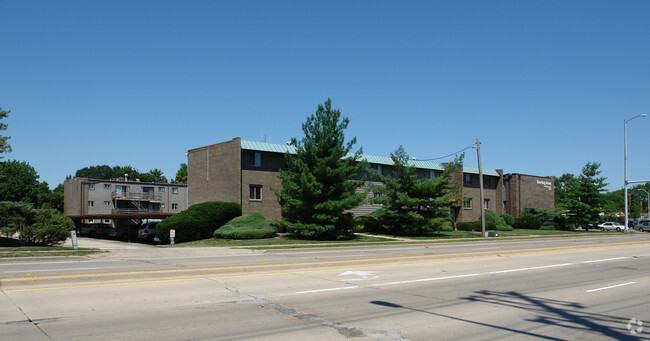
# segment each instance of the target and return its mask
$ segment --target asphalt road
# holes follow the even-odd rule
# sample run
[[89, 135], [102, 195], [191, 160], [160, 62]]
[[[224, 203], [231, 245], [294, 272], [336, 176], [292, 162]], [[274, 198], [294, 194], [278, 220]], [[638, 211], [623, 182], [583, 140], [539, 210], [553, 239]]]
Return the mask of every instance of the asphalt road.
[[[467, 250], [462, 248], [436, 249], [428, 254], [409, 249], [391, 251], [399, 253], [380, 261], [375, 252], [385, 255], [385, 250], [366, 251], [360, 262], [348, 266], [339, 259], [317, 260], [331, 253], [319, 254], [319, 250], [302, 250], [290, 256], [309, 259], [286, 271], [268, 271], [253, 269], [236, 273], [178, 277], [173, 279], [109, 282], [45, 287], [2, 289], [0, 297], [0, 340], [15, 340], [340, 340], [353, 338], [359, 340], [638, 340], [650, 340], [650, 263], [650, 241], [642, 235], [606, 240], [595, 240], [558, 245], [556, 241], [525, 242], [507, 251], [501, 243], [481, 245], [499, 249]], [[284, 250], [272, 256], [289, 257]], [[311, 266], [329, 262], [331, 267]], [[363, 251], [351, 249], [350, 254]]]
[[81, 257], [74, 257], [70, 259], [53, 258], [49, 259], [0, 259], [0, 279], [17, 276], [43, 276], [67, 273], [86, 273], [154, 269], [178, 269], [198, 267], [231, 266], [241, 266], [261, 264], [282, 264], [315, 261], [354, 259], [370, 259], [419, 255], [442, 255], [454, 253], [502, 251], [542, 247], [577, 247], [615, 242], [624, 243], [650, 239], [650, 233], [634, 233], [627, 235], [614, 233], [600, 237], [586, 237], [533, 240], [508, 240], [488, 239], [482, 242], [458, 242], [433, 244], [326, 248], [253, 250], [245, 249], [211, 248], [179, 248], [157, 247], [152, 245], [86, 238], [80, 238], [79, 244], [84, 247], [97, 247], [111, 252]]

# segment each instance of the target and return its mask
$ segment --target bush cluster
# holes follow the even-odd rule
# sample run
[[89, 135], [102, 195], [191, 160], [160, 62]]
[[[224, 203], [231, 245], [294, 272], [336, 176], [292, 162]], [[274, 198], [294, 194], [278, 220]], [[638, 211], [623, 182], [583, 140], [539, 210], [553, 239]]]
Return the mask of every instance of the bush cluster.
[[214, 238], [231, 239], [252, 239], [271, 238], [275, 236], [278, 231], [278, 227], [274, 225], [274, 222], [265, 218], [260, 212], [252, 212], [246, 215], [234, 218], [221, 227], [214, 231]]
[[175, 242], [179, 243], [209, 238], [212, 238], [215, 230], [236, 217], [241, 216], [242, 210], [240, 204], [229, 202], [205, 202], [190, 206], [187, 210], [182, 211], [175, 215], [167, 218], [157, 224], [156, 231], [158, 238], [165, 243], [170, 243], [169, 231], [175, 229]]
[[541, 230], [568, 229], [566, 219], [561, 212], [542, 209], [530, 208], [526, 208], [515, 221], [515, 227], [522, 229], [543, 229]]
[[66, 240], [70, 235], [70, 231], [74, 229], [74, 224], [72, 220], [66, 217], [60, 211], [49, 209], [45, 209], [35, 210], [30, 203], [3, 201], [0, 204], [0, 232], [8, 238], [17, 233], [21, 245], [53, 245], [58, 244]]

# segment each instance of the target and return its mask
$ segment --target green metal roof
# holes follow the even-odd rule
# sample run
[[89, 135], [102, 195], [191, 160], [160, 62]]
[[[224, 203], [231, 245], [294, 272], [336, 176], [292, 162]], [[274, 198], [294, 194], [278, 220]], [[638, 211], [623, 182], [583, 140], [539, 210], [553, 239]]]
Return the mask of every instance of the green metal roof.
[[[257, 151], [281, 153], [283, 154], [288, 152], [292, 154], [296, 154], [296, 148], [293, 146], [263, 142], [241, 140], [241, 148], [244, 150], [250, 150]], [[415, 160], [409, 160], [408, 164], [419, 169], [434, 170], [444, 171], [444, 165], [436, 162]], [[371, 164], [386, 165], [392, 166], [394, 163], [390, 157], [361, 154], [361, 159], [366, 161]], [[463, 169], [464, 173], [479, 174], [478, 168], [464, 166]], [[496, 170], [488, 169], [483, 168], [483, 174], [490, 176], [500, 176]], [[348, 154], [347, 157], [353, 157], [354, 154]]]

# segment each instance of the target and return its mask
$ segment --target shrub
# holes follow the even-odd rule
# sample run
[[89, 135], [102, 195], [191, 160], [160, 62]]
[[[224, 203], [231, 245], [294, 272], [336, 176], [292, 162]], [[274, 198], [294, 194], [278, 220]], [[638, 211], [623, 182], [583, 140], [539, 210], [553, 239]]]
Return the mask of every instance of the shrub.
[[506, 214], [502, 214], [501, 217], [504, 220], [505, 224], [512, 226], [515, 224], [515, 219], [512, 215]]
[[278, 230], [271, 220], [267, 220], [260, 212], [252, 212], [246, 215], [234, 218], [221, 227], [214, 231], [214, 238], [233, 239], [253, 239], [270, 238], [274, 237]]
[[[460, 231], [474, 231], [474, 223], [472, 222], [457, 222], [456, 225], [456, 229]], [[479, 228], [480, 230], [480, 226], [479, 224]]]
[[236, 217], [241, 216], [241, 207], [239, 204], [230, 202], [205, 202], [190, 206], [187, 210], [182, 211], [175, 215], [167, 218], [157, 224], [156, 229], [158, 237], [162, 242], [169, 243], [169, 231], [173, 228], [176, 232], [174, 241], [179, 243], [184, 242], [210, 238], [214, 236], [214, 231]]
[[20, 239], [22, 244], [27, 245], [52, 245], [60, 243], [66, 240], [69, 236], [70, 231], [74, 229], [74, 224], [72, 220], [66, 217], [60, 212], [56, 210], [46, 209], [36, 211], [33, 224], [24, 227], [20, 232]]
[[[495, 229], [501, 231], [511, 231], [514, 229], [510, 225], [505, 222], [504, 218], [498, 215], [494, 212], [490, 210], [485, 210], [486, 224], [486, 230], [493, 230]], [[488, 225], [490, 226], [488, 229]]]
[[546, 230], [550, 230], [560, 228], [564, 229], [566, 220], [562, 217], [561, 213], [542, 209], [530, 208], [526, 208], [516, 220], [515, 227], [525, 229], [538, 229], [542, 228]]
[[384, 233], [386, 232], [385, 228], [381, 225], [380, 221], [375, 216], [367, 215], [365, 216], [361, 216], [354, 218], [353, 223], [354, 229], [363, 232], [369, 232]]

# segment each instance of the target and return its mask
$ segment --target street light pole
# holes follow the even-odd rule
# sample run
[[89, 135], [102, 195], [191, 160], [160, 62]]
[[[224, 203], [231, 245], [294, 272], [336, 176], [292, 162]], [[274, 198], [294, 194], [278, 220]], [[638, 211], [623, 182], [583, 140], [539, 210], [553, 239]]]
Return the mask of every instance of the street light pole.
[[627, 176], [627, 123], [632, 120], [639, 117], [646, 117], [646, 114], [641, 114], [625, 120], [624, 121], [624, 191], [625, 209], [624, 213], [625, 217], [625, 232], [628, 232], [628, 196], [627, 187], [628, 183]]

